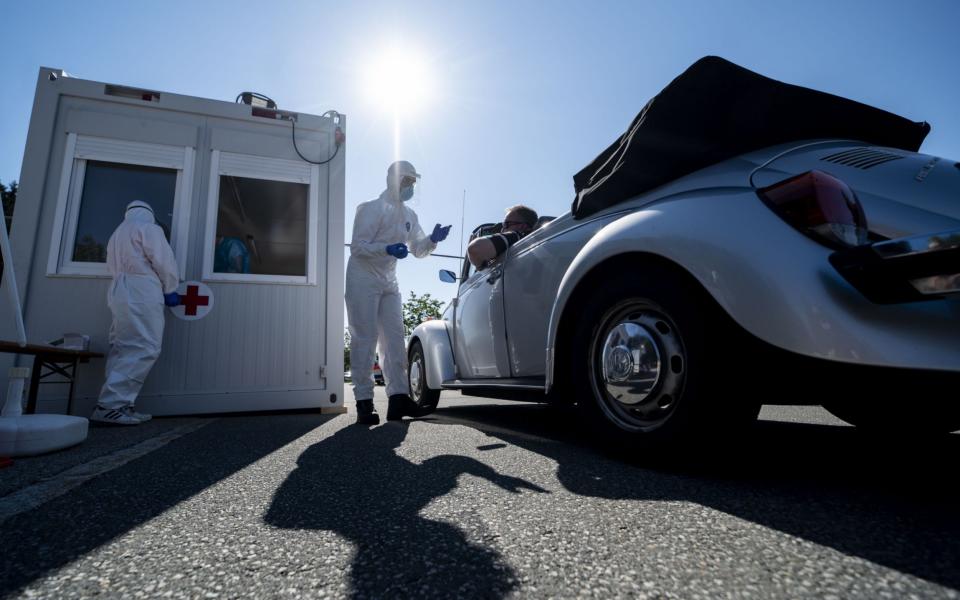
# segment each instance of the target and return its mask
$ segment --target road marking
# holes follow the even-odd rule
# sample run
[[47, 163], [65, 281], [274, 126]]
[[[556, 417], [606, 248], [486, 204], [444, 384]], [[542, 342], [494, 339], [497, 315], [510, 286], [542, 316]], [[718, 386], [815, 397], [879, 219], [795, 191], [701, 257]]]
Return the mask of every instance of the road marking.
[[90, 480], [100, 475], [113, 470], [164, 446], [174, 440], [197, 430], [217, 419], [187, 424], [147, 440], [128, 448], [120, 450], [66, 470], [52, 477], [17, 491], [0, 500], [0, 524], [12, 517], [38, 507], [64, 494]]

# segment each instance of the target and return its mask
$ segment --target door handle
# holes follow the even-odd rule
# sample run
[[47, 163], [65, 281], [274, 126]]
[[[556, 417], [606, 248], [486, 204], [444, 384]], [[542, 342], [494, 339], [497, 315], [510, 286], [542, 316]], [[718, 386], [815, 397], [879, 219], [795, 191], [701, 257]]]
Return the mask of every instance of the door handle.
[[499, 265], [493, 269], [487, 279], [488, 283], [492, 284], [498, 279], [502, 276], [503, 270], [503, 266]]

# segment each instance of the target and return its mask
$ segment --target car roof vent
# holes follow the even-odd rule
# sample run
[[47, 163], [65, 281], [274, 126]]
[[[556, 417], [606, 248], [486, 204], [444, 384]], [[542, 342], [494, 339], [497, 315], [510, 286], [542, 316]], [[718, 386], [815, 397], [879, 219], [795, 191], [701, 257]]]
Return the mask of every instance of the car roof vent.
[[829, 155], [821, 158], [822, 161], [834, 163], [861, 169], [868, 169], [887, 162], [903, 158], [902, 155], [867, 147], [860, 147]]

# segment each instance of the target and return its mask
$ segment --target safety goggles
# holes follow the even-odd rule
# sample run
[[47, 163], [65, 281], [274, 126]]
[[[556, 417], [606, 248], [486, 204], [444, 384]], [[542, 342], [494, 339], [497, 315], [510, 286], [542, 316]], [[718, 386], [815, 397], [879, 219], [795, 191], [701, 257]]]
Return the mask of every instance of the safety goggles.
[[530, 227], [526, 222], [507, 220], [502, 222], [502, 229], [506, 229], [510, 227], [517, 226]]
[[125, 214], [131, 210], [139, 208], [147, 210], [152, 214], [154, 214], [154, 213], [153, 209], [149, 206], [144, 204], [139, 204], [131, 206], [130, 206], [126, 209], [124, 214]]
[[400, 187], [406, 187], [413, 186], [417, 182], [417, 178], [413, 176], [403, 176], [400, 181]]

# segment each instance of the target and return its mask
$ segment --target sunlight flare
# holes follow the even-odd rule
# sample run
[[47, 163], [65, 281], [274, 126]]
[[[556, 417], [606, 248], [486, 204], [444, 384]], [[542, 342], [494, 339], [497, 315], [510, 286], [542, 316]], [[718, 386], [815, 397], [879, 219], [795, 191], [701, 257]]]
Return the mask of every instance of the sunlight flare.
[[364, 94], [369, 101], [387, 114], [396, 118], [411, 116], [426, 109], [436, 97], [436, 83], [428, 61], [420, 50], [399, 44], [393, 44], [381, 50], [369, 60], [363, 71]]

